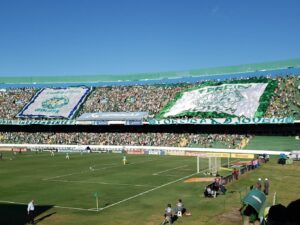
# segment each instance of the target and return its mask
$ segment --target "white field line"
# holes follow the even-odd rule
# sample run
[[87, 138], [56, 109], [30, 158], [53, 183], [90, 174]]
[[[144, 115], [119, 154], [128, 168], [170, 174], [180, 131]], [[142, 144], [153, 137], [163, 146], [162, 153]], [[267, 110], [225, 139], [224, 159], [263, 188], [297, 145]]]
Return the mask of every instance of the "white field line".
[[181, 171], [195, 171], [195, 169], [190, 169], [186, 168], [188, 169], [181, 169]]
[[[89, 173], [90, 171], [91, 170], [86, 170], [84, 171], [71, 173], [57, 176], [46, 178], [41, 179], [44, 181], [52, 180], [53, 179], [65, 177], [75, 175], [86, 173]], [[103, 170], [113, 168], [119, 167], [123, 167], [125, 166], [124, 165], [120, 163], [121, 165], [112, 166], [108, 167], [103, 167], [98, 169], [94, 169], [94, 171]], [[132, 163], [125, 165], [126, 166], [134, 165], [147, 162], [159, 160], [157, 159], [153, 159], [151, 160], [146, 160], [134, 163]]]
[[[99, 211], [102, 211], [111, 207], [118, 205], [122, 203], [138, 197], [144, 195], [148, 193], [156, 190], [169, 185], [177, 182], [184, 179], [188, 178], [197, 174], [198, 174], [197, 172], [192, 174], [191, 174], [180, 178], [173, 181], [171, 181], [162, 185], [156, 187], [140, 193], [130, 197], [117, 202], [111, 204], [105, 207], [101, 208], [99, 208]], [[204, 170], [205, 171], [200, 171], [202, 172], [206, 171]], [[207, 168], [206, 170], [208, 170]]]
[[[148, 193], [156, 190], [169, 185], [175, 183], [184, 179], [188, 178], [197, 174], [202, 173], [210, 169], [208, 168], [205, 169], [198, 172], [197, 172], [180, 178], [173, 181], [171, 181], [162, 185], [156, 187], [140, 193], [130, 197], [117, 202], [111, 204], [105, 207], [99, 209], [98, 211], [101, 211], [107, 209], [116, 205], [118, 205], [129, 200], [133, 199]], [[230, 162], [239, 161], [238, 159], [237, 159]], [[225, 163], [221, 165], [226, 165], [226, 163]]]
[[[69, 209], [73, 210], [86, 211], [96, 211], [98, 210], [93, 208], [89, 209], [75, 207], [73, 207], [61, 206], [55, 205], [52, 207], [56, 208]], [[25, 203], [10, 201], [0, 200], [0, 203], [4, 203], [15, 204], [27, 205], [29, 203]], [[38, 207], [40, 205], [36, 204], [34, 205]]]
[[117, 183], [101, 182], [97, 182], [81, 181], [64, 180], [55, 179], [51, 179], [53, 180], [48, 180], [52, 182], [58, 182], [71, 183], [75, 183], [92, 184], [98, 184], [109, 185], [126, 186], [144, 187], [157, 187], [153, 185], [136, 184]]
[[181, 166], [169, 169], [157, 172], [152, 174], [152, 175], [156, 175], [167, 172], [173, 170], [186, 167], [188, 166], [186, 165], [182, 166]]
[[161, 174], [156, 176], [169, 177], [179, 177], [179, 175], [173, 174]]
[[[87, 209], [83, 208], [72, 207], [58, 206], [52, 206], [56, 208], [69, 209], [83, 211], [102, 211], [109, 208], [122, 203], [138, 197], [143, 195], [161, 188], [177, 182], [184, 179], [188, 178], [197, 174], [198, 174], [197, 172], [192, 174], [191, 174], [175, 180], [156, 187], [140, 193], [130, 197], [114, 203], [109, 205], [105, 207], [99, 208], [98, 210], [94, 208]], [[0, 200], [0, 202], [4, 203], [19, 204], [27, 205], [27, 203], [23, 203], [8, 201]], [[201, 173], [206, 171], [210, 169], [208, 168], [198, 172]], [[230, 162], [239, 161], [238, 159], [237, 159]], [[222, 165], [226, 165], [226, 163], [225, 163]]]

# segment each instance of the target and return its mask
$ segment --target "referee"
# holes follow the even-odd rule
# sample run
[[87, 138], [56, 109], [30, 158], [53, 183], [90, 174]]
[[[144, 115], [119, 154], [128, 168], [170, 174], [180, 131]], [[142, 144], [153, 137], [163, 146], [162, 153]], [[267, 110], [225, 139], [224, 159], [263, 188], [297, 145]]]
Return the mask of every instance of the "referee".
[[29, 202], [28, 205], [27, 209], [28, 215], [28, 219], [30, 224], [34, 224], [34, 211], [35, 207], [34, 204], [34, 200], [33, 200]]

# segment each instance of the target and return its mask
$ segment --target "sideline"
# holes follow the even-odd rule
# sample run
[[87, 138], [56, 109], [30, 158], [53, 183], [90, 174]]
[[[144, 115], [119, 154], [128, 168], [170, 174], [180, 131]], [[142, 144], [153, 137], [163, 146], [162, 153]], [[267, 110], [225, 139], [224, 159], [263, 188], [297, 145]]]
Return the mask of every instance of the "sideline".
[[[62, 206], [55, 205], [52, 207], [56, 208], [69, 209], [83, 211], [92, 211], [96, 212], [98, 210], [93, 208], [89, 209], [75, 207], [72, 207]], [[0, 200], [0, 203], [18, 204], [22, 205], [26, 205], [29, 203], [25, 203], [10, 201]], [[39, 206], [39, 204], [35, 204], [35, 206]]]

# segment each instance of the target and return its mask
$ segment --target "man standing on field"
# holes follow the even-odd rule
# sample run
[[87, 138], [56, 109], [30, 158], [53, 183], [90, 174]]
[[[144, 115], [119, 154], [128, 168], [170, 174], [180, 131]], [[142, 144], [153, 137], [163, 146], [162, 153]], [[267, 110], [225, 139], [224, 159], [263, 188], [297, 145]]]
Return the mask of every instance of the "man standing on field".
[[34, 211], [35, 209], [34, 204], [34, 200], [33, 200], [29, 202], [28, 205], [27, 209], [28, 215], [28, 221], [30, 224], [34, 224]]

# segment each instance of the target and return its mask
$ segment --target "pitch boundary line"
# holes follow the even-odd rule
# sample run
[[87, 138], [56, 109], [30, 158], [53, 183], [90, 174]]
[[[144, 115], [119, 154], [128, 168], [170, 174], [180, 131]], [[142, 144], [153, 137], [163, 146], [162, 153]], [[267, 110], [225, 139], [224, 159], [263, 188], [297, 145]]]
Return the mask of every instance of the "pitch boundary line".
[[[94, 208], [88, 209], [76, 207], [71, 207], [63, 206], [53, 205], [53, 208], [56, 208], [69, 209], [83, 211], [92, 211], [96, 212], [98, 210]], [[27, 203], [18, 202], [10, 201], [0, 200], [0, 203], [18, 204], [23, 205], [27, 205]], [[39, 205], [40, 204], [36, 204], [37, 208]]]
[[153, 185], [136, 184], [117, 183], [101, 182], [96, 182], [90, 181], [92, 182], [86, 181], [80, 181], [64, 180], [53, 179], [48, 181], [58, 182], [71, 183], [75, 183], [92, 184], [96, 184], [113, 185], [128, 186], [145, 187], [157, 187]]

